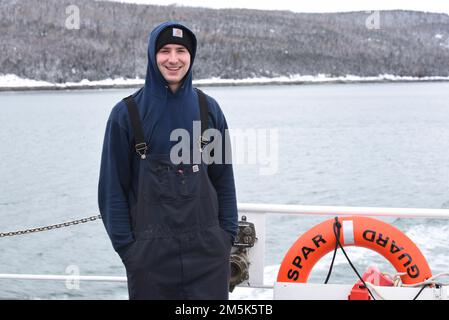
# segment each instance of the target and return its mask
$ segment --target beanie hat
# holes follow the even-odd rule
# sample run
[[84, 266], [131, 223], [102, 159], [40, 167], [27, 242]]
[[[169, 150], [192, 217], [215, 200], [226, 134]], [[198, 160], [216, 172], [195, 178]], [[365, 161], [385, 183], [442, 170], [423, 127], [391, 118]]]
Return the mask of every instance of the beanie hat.
[[170, 26], [161, 31], [156, 41], [156, 53], [164, 46], [168, 44], [176, 44], [183, 45], [189, 52], [192, 56], [193, 42], [192, 37], [189, 31], [183, 28], [179, 27], [174, 27]]

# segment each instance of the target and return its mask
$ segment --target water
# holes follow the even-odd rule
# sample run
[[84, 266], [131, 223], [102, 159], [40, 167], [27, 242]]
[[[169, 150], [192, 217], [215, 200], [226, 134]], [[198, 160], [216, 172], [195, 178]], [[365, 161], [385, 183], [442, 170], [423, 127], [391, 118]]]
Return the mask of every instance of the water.
[[[449, 83], [411, 83], [407, 84], [366, 84], [203, 88], [220, 103], [231, 129], [254, 129], [279, 130], [279, 156], [276, 162], [276, 173], [268, 176], [259, 174], [264, 165], [236, 165], [235, 170], [238, 201], [287, 204], [435, 208], [449, 208]], [[133, 89], [56, 92], [0, 93], [0, 232], [50, 224], [98, 214], [96, 197], [101, 148], [106, 121], [115, 102], [131, 93]], [[113, 251], [101, 221], [69, 228], [30, 235], [0, 239], [0, 273], [69, 274], [78, 268], [82, 275], [100, 275], [125, 276], [120, 259]], [[29, 299], [127, 299], [126, 285], [114, 283], [81, 283], [80, 289], [70, 290], [64, 282], [1, 280], [0, 298]], [[426, 256], [434, 274], [449, 271], [449, 220], [389, 219], [392, 223], [414, 240]], [[282, 258], [289, 247], [300, 234], [326, 218], [320, 217], [305, 217], [269, 216], [268, 221], [266, 262], [267, 282], [273, 281]], [[360, 271], [375, 263], [381, 270], [392, 271], [392, 267], [382, 257], [366, 249], [349, 248], [348, 253]], [[343, 257], [338, 255], [331, 283], [355, 282], [355, 277]], [[309, 280], [323, 283], [332, 254], [323, 258], [314, 269]], [[272, 292], [260, 290], [236, 289], [231, 298], [267, 298]]]

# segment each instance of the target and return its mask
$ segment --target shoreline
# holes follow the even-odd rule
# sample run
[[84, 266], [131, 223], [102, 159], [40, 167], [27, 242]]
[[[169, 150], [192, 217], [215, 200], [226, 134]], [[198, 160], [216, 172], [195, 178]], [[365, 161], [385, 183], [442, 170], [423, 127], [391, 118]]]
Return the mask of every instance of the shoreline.
[[[233, 79], [214, 79], [194, 80], [192, 84], [196, 87], [221, 87], [244, 86], [290, 85], [309, 85], [332, 84], [363, 84], [386, 83], [406, 83], [429, 82], [449, 82], [449, 77], [427, 77], [421, 78], [392, 76], [372, 77], [362, 77], [352, 76], [335, 78], [304, 76], [296, 79], [284, 77], [278, 78]], [[120, 89], [133, 88], [138, 89], [144, 85], [144, 80], [134, 79], [128, 80], [113, 80], [93, 81], [91, 82], [84, 80], [78, 83], [66, 83], [62, 84], [42, 82], [31, 80], [34, 84], [2, 85], [0, 82], [0, 92], [46, 91], [76, 90], [97, 89]]]

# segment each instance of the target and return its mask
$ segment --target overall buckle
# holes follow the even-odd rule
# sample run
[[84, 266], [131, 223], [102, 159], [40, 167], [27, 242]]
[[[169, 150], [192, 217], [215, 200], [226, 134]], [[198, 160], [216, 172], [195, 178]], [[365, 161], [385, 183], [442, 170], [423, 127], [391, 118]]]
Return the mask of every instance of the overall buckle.
[[146, 159], [146, 152], [148, 149], [147, 145], [144, 141], [144, 143], [139, 143], [135, 145], [136, 152], [139, 154], [142, 160]]
[[203, 148], [209, 143], [212, 142], [208, 139], [203, 137], [204, 136], [199, 136], [198, 143], [199, 151], [202, 152], [203, 152]]

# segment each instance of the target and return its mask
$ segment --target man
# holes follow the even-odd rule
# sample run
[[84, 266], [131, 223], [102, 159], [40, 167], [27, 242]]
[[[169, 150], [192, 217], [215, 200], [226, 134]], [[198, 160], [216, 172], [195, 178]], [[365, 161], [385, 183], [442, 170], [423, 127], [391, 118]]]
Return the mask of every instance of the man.
[[[174, 163], [170, 157], [171, 149], [177, 142], [170, 139], [170, 133], [177, 129], [185, 129], [193, 139], [190, 143], [192, 154], [198, 146], [194, 132], [194, 121], [200, 121], [199, 93], [192, 87], [192, 66], [196, 52], [196, 38], [192, 31], [179, 23], [165, 22], [155, 28], [150, 35], [148, 50], [148, 63], [145, 86], [124, 101], [120, 101], [113, 109], [107, 124], [103, 148], [99, 184], [99, 208], [107, 231], [113, 246], [123, 261], [127, 274], [129, 299], [228, 299], [228, 285], [230, 274], [229, 256], [233, 240], [237, 232], [237, 207], [232, 165], [224, 163]], [[226, 120], [217, 102], [207, 95], [207, 122], [208, 128], [216, 128], [225, 138], [227, 127]], [[144, 141], [137, 139], [141, 134]]]

